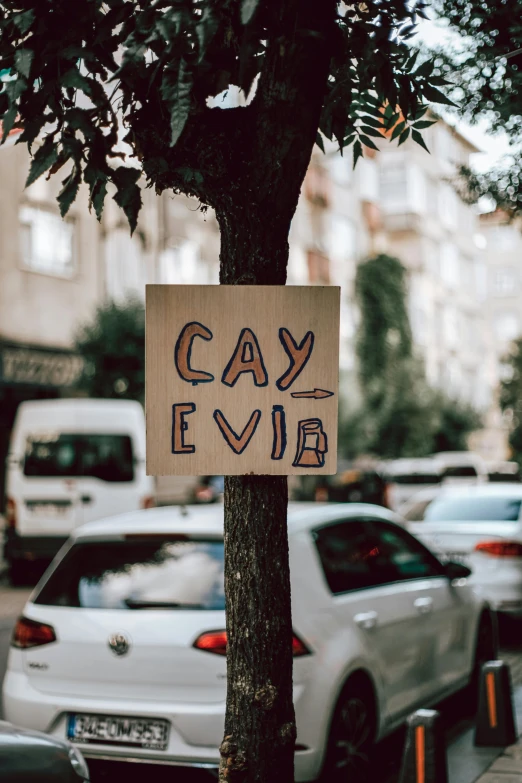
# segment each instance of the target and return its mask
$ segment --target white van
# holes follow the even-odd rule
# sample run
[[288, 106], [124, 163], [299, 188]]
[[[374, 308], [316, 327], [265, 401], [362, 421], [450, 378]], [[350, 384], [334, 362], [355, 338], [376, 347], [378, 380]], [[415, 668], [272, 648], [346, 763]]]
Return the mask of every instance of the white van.
[[86, 522], [154, 505], [154, 480], [145, 473], [145, 419], [142, 407], [138, 402], [100, 399], [60, 399], [25, 402], [19, 406], [12, 433], [7, 464], [7, 496], [4, 556], [9, 565], [12, 582], [22, 581], [29, 562], [52, 559], [73, 529]]

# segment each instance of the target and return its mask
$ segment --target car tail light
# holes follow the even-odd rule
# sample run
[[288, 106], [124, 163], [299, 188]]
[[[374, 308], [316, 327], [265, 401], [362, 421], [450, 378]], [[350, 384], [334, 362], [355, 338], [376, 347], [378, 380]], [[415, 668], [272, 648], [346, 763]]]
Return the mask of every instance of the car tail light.
[[475, 547], [475, 551], [484, 553], [493, 557], [522, 557], [522, 543], [511, 541], [484, 541], [478, 543]]
[[13, 498], [8, 497], [6, 505], [6, 519], [7, 527], [11, 529], [15, 529], [17, 524], [16, 503]]
[[150, 496], [147, 496], [142, 499], [141, 505], [142, 509], [150, 509], [155, 507], [156, 505], [154, 497]]
[[54, 642], [57, 640], [55, 632], [53, 627], [44, 623], [31, 620], [22, 616], [18, 620], [15, 626], [11, 643], [13, 647], [21, 649], [27, 649], [40, 646]]
[[[226, 655], [227, 651], [227, 635], [226, 631], [214, 631], [201, 634], [194, 643], [194, 647], [201, 650], [220, 655]], [[311, 652], [295, 633], [292, 638], [292, 649], [293, 657], [299, 657], [311, 654]]]

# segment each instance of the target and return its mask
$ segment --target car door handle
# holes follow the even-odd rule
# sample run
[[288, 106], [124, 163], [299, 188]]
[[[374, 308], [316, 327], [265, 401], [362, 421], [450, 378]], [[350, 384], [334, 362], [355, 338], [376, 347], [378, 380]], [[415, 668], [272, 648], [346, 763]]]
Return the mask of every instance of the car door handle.
[[92, 502], [92, 497], [88, 495], [83, 495], [82, 494], [81, 499], [82, 504], [88, 504]]
[[433, 610], [433, 599], [430, 597], [419, 597], [414, 602], [414, 606], [419, 614], [427, 614]]
[[372, 629], [376, 626], [377, 622], [378, 616], [377, 612], [373, 611], [366, 612], [360, 613], [354, 616], [354, 620], [357, 625], [366, 630]]

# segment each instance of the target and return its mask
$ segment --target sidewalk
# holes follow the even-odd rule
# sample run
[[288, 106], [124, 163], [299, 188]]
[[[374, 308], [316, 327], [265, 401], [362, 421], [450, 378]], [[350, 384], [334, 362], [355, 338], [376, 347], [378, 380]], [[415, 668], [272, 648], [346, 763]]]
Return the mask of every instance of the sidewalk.
[[478, 779], [477, 783], [522, 783], [522, 739], [520, 739], [517, 744], [507, 748], [493, 763], [487, 772]]

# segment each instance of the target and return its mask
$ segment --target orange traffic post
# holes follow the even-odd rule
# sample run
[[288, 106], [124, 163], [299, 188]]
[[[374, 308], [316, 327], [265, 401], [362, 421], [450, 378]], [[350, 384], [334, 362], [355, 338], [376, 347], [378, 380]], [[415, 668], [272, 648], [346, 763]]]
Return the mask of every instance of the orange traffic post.
[[476, 746], [504, 747], [513, 744], [517, 738], [517, 731], [513, 706], [511, 682], [509, 666], [504, 661], [491, 661], [484, 664], [482, 668], [480, 682], [479, 699], [474, 742]]
[[402, 761], [400, 783], [448, 783], [447, 765], [445, 739], [441, 724], [440, 714], [434, 710], [425, 710], [421, 709], [412, 714], [409, 718], [407, 724], [407, 735], [405, 748]]

